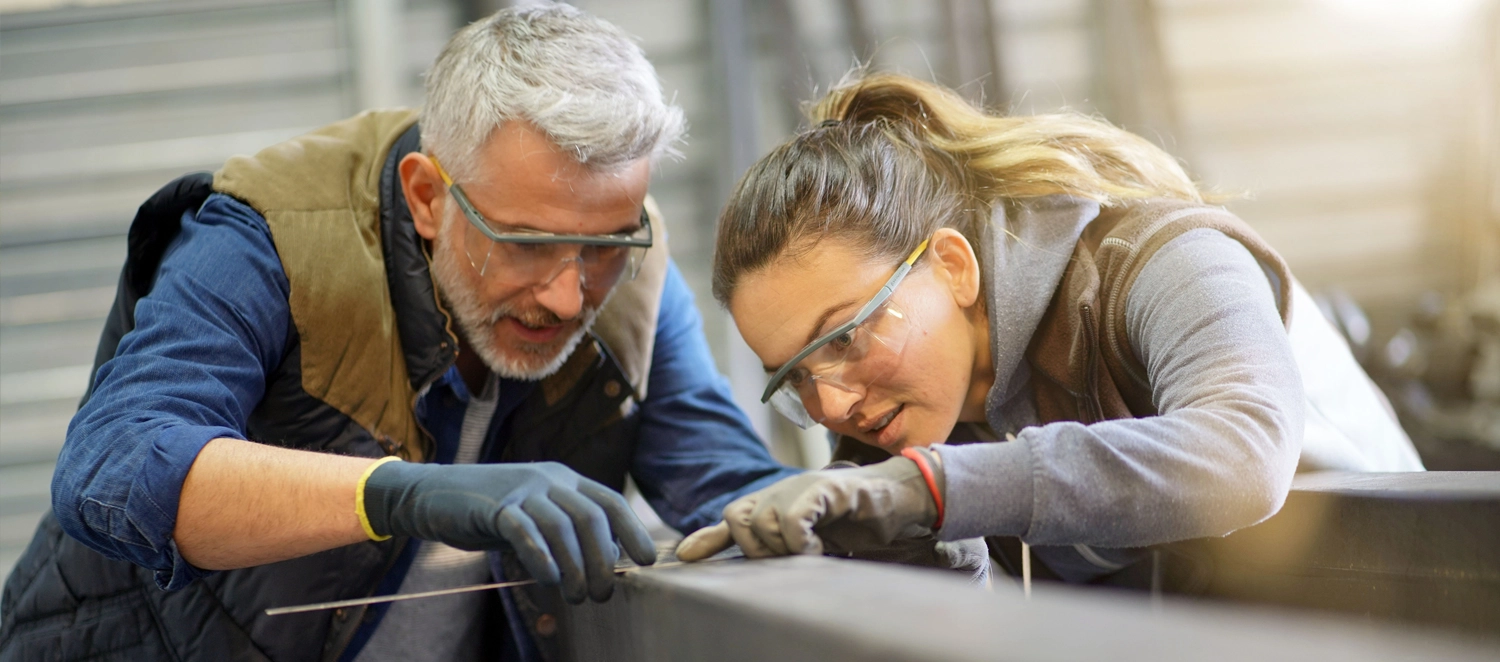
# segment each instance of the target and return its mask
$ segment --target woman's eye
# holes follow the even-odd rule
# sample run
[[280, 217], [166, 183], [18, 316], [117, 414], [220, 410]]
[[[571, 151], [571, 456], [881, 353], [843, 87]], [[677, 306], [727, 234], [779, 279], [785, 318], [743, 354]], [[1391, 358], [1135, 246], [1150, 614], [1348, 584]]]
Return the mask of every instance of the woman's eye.
[[839, 335], [830, 341], [829, 345], [839, 350], [843, 350], [847, 349], [852, 345], [854, 340], [852, 330]]
[[785, 382], [795, 387], [800, 387], [807, 379], [808, 373], [805, 369], [797, 368], [788, 372], [785, 377]]

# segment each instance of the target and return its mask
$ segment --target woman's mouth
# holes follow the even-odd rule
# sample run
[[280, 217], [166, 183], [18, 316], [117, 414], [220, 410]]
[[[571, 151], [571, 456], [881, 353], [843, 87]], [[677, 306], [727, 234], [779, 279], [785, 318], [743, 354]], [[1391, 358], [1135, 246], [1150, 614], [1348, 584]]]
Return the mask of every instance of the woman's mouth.
[[875, 444], [882, 447], [888, 447], [897, 441], [901, 427], [898, 423], [898, 417], [904, 410], [904, 403], [864, 427], [863, 431], [866, 435], [870, 436]]
[[560, 324], [535, 327], [529, 326], [514, 317], [504, 319], [515, 333], [524, 341], [538, 344], [547, 343], [555, 339], [563, 330], [565, 324]]

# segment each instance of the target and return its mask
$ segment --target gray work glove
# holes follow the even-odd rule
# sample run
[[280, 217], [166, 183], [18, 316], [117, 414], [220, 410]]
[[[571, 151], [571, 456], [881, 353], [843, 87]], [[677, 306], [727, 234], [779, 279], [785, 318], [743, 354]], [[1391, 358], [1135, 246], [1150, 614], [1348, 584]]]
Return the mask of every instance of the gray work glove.
[[649, 534], [621, 495], [559, 463], [446, 465], [388, 462], [374, 469], [365, 483], [363, 497], [366, 516], [375, 534], [403, 536], [439, 542], [470, 551], [512, 546], [523, 565], [540, 584], [561, 585], [564, 598], [576, 605], [588, 597], [601, 602], [612, 594], [618, 550], [612, 540], [617, 537], [626, 552], [640, 566], [655, 563], [655, 549]]
[[988, 547], [983, 538], [974, 538], [952, 541], [940, 541], [931, 535], [896, 540], [887, 547], [850, 552], [852, 558], [872, 561], [929, 567], [954, 571], [965, 575], [972, 584], [983, 585], [988, 581], [990, 568]]
[[[677, 549], [677, 557], [684, 561], [701, 560], [737, 543], [748, 558], [796, 554], [820, 554], [826, 550], [849, 552], [888, 546], [893, 540], [927, 535], [937, 515], [936, 505], [916, 463], [904, 457], [895, 457], [879, 463], [858, 468], [815, 471], [792, 477], [731, 502], [723, 511], [724, 521], [689, 535]], [[928, 462], [939, 477], [942, 473], [936, 462]]]

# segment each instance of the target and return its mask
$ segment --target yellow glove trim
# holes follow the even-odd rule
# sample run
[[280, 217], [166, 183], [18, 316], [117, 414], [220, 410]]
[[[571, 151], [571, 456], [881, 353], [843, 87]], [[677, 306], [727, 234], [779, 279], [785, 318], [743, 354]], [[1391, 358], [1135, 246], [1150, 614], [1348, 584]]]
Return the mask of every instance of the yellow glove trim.
[[369, 521], [365, 508], [364, 495], [367, 481], [375, 469], [388, 462], [395, 461], [401, 461], [399, 457], [393, 456], [387, 456], [371, 464], [364, 470], [359, 479], [356, 487], [355, 504], [355, 511], [361, 526], [366, 535], [373, 541], [382, 541], [390, 539], [390, 535], [378, 535], [373, 529]]

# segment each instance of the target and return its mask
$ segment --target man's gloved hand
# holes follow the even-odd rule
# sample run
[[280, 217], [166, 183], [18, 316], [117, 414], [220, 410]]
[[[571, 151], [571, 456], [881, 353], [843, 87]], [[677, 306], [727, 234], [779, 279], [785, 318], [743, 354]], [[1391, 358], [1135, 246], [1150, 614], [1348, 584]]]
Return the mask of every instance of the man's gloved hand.
[[655, 548], [645, 528], [620, 494], [555, 462], [503, 464], [446, 465], [388, 462], [374, 468], [363, 485], [363, 511], [374, 534], [382, 536], [396, 535], [441, 542], [465, 550], [490, 549], [510, 545], [532, 576], [544, 585], [561, 584], [564, 597], [573, 604], [582, 603], [586, 596], [601, 602], [612, 594], [618, 550], [612, 541], [616, 536], [630, 557], [638, 564], [649, 565], [655, 562]]
[[[939, 513], [931, 491], [915, 461], [904, 457], [895, 457], [879, 463], [857, 468], [815, 471], [792, 477], [731, 502], [723, 511], [724, 521], [688, 536], [677, 549], [677, 557], [684, 561], [701, 560], [737, 543], [748, 558], [795, 554], [817, 554], [828, 551], [850, 552], [886, 546], [896, 539], [927, 535]], [[941, 475], [934, 459], [928, 461], [935, 474]]]

